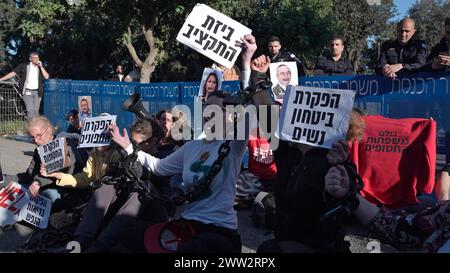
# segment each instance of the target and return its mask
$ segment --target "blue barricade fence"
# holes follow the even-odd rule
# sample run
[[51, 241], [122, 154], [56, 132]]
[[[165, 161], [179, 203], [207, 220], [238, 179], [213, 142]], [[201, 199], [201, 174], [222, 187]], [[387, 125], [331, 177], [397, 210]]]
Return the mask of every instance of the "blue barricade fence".
[[437, 143], [438, 153], [447, 154], [447, 162], [450, 157], [450, 149], [445, 148], [450, 146], [450, 73], [435, 73], [437, 74], [422, 73], [407, 77], [400, 77], [394, 80], [390, 80], [381, 76], [369, 75], [342, 76], [320, 77], [302, 77], [299, 81], [301, 85], [329, 88], [350, 89], [356, 91], [355, 106], [365, 109], [370, 115], [379, 114], [391, 118], [432, 118], [437, 121]]
[[[134, 115], [122, 109], [123, 102], [131, 95], [137, 92], [141, 94], [141, 98], [144, 106], [149, 112], [155, 114], [163, 109], [169, 109], [175, 105], [182, 104], [187, 105], [192, 111], [194, 103], [194, 99], [197, 95], [199, 90], [200, 82], [188, 82], [154, 83], [147, 84], [104, 81], [90, 81], [56, 80], [52, 79], [45, 82], [44, 109], [44, 113], [54, 125], [64, 130], [67, 128], [68, 124], [65, 118], [66, 113], [72, 109], [78, 109], [78, 101], [79, 97], [91, 96], [92, 105], [89, 106], [93, 117], [106, 112], [112, 114], [118, 115], [117, 122], [120, 127], [128, 127], [134, 120]], [[236, 92], [240, 89], [239, 81], [228, 81], [222, 83], [222, 89], [229, 92]]]
[[[419, 74], [409, 77], [400, 77], [395, 80], [390, 80], [380, 76], [370, 75], [338, 76], [304, 77], [299, 79], [300, 85], [331, 88], [350, 89], [357, 91], [356, 106], [363, 108], [370, 114], [377, 114], [393, 118], [432, 118], [436, 120], [438, 125], [438, 152], [450, 154], [450, 138], [450, 72], [435, 74]], [[106, 112], [118, 115], [118, 123], [120, 127], [128, 127], [134, 120], [134, 115], [122, 109], [123, 101], [136, 91], [141, 94], [143, 103], [150, 113], [156, 113], [162, 109], [166, 109], [178, 104], [185, 104], [193, 111], [194, 98], [198, 93], [200, 82], [153, 83], [147, 84], [98, 81], [47, 80], [45, 84], [44, 113], [52, 122], [63, 130], [68, 126], [64, 116], [70, 109], [78, 108], [78, 97], [83, 96], [91, 96], [92, 100], [91, 108], [93, 116]], [[223, 90], [234, 92], [239, 91], [239, 82], [235, 81], [223, 82]]]

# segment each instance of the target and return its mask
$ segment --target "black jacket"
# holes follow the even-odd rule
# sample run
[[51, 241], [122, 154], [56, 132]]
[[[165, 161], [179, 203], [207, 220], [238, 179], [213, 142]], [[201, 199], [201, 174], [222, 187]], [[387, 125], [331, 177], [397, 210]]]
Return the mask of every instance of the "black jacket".
[[315, 65], [314, 75], [349, 75], [354, 74], [353, 70], [353, 66], [351, 62], [346, 58], [342, 56], [339, 60], [335, 61], [334, 59], [329, 56], [321, 56], [318, 60]]
[[295, 62], [297, 63], [298, 75], [299, 77], [304, 76], [306, 75], [306, 71], [304, 66], [298, 58], [293, 53], [285, 51], [280, 51], [278, 54], [271, 57], [271, 63], [286, 62]]
[[324, 178], [330, 167], [327, 158], [328, 150], [321, 148], [313, 148], [305, 153], [304, 157], [299, 150], [289, 146], [288, 142], [280, 140], [279, 147], [274, 153], [277, 167], [276, 197], [277, 225], [275, 231], [275, 237], [279, 240], [297, 241], [306, 244], [315, 250], [320, 252], [325, 251], [335, 251], [343, 240], [344, 236], [341, 231], [341, 223], [331, 217], [321, 222], [320, 218], [331, 209], [325, 202], [323, 196], [325, 184]]
[[399, 71], [400, 74], [405, 74], [418, 72], [426, 63], [426, 45], [424, 41], [411, 39], [409, 42], [402, 46], [397, 40], [384, 42], [382, 45], [380, 55], [376, 69], [377, 74], [382, 74], [383, 67], [387, 64], [405, 64], [405, 68]]
[[[443, 37], [440, 42], [433, 47], [427, 59], [427, 63], [425, 67], [424, 66], [424, 70], [430, 71], [432, 70], [431, 66], [435, 58], [438, 57], [441, 52], [450, 52], [449, 45], [447, 40], [446, 37]], [[445, 69], [446, 68], [442, 69], [445, 70]]]
[[[72, 165], [66, 168], [61, 170], [61, 172], [72, 174], [75, 174], [82, 171], [86, 163], [87, 159], [89, 155], [86, 149], [78, 149], [77, 147], [78, 145], [79, 135], [75, 134], [62, 133], [54, 138], [65, 137], [69, 151], [70, 156]], [[27, 169], [24, 173], [18, 175], [20, 184], [25, 185], [31, 184], [33, 181], [37, 181], [41, 187], [50, 186], [55, 186], [54, 182], [57, 181], [53, 178], [44, 177], [40, 175], [40, 170], [41, 160], [36, 147], [33, 154], [33, 157]]]
[[[15, 68], [14, 71], [20, 79], [19, 82], [19, 90], [21, 90], [23, 92], [27, 75], [27, 68], [30, 63], [22, 63]], [[38, 96], [41, 97], [43, 96], [43, 85], [44, 79], [40, 70], [40, 67], [39, 70], [38, 77], [39, 75], [38, 82]]]

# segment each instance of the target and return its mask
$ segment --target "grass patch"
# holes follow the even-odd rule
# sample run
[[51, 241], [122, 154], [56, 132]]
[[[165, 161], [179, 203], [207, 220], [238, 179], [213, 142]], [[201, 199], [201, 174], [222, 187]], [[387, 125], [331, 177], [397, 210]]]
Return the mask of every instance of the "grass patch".
[[0, 134], [8, 134], [15, 133], [23, 131], [23, 125], [24, 121], [22, 120], [13, 120], [11, 121], [0, 121]]

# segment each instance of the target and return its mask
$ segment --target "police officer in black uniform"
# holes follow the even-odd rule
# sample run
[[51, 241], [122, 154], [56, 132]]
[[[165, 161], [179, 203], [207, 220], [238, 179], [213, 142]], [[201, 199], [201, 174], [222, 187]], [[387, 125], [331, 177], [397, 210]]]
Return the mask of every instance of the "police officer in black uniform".
[[322, 56], [319, 58], [315, 65], [314, 75], [350, 75], [354, 73], [352, 63], [343, 55], [345, 47], [345, 42], [344, 38], [338, 36], [334, 36], [330, 41], [330, 54]]
[[447, 17], [445, 21], [445, 35], [438, 44], [433, 47], [429, 56], [427, 60], [427, 70], [438, 71], [450, 71], [450, 17]]
[[416, 31], [414, 19], [409, 18], [405, 18], [398, 23], [397, 28], [397, 39], [393, 41], [388, 41], [382, 44], [381, 52], [376, 70], [377, 74], [383, 75], [391, 79], [395, 79], [400, 74], [407, 74], [416, 72], [424, 66], [426, 62], [426, 46], [424, 41], [412, 39]]
[[306, 70], [304, 66], [300, 60], [296, 57], [296, 55], [290, 52], [286, 51], [281, 51], [282, 46], [279, 38], [275, 36], [271, 36], [273, 37], [269, 38], [268, 45], [269, 56], [271, 60], [271, 63], [284, 62], [296, 62], [297, 64], [298, 72], [298, 76], [305, 76], [306, 74]]

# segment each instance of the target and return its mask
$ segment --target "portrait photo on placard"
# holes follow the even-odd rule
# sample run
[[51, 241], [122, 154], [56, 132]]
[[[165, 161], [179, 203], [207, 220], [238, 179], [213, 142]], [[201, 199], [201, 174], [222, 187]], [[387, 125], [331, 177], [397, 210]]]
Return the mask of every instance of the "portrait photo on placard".
[[82, 123], [84, 123], [85, 119], [89, 117], [92, 117], [92, 100], [91, 96], [80, 96], [79, 95], [78, 100], [79, 118]]
[[275, 99], [282, 99], [286, 91], [286, 88], [289, 84], [294, 86], [298, 85], [298, 73], [297, 66], [296, 62], [280, 62], [278, 63], [274, 63], [270, 64], [270, 77], [272, 84], [272, 93]]
[[209, 68], [205, 68], [202, 77], [198, 94], [199, 98], [200, 97], [204, 100], [206, 100], [208, 96], [212, 93], [217, 91], [221, 89], [222, 84], [223, 80], [223, 72]]

